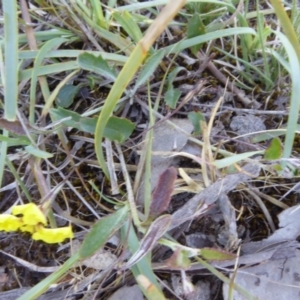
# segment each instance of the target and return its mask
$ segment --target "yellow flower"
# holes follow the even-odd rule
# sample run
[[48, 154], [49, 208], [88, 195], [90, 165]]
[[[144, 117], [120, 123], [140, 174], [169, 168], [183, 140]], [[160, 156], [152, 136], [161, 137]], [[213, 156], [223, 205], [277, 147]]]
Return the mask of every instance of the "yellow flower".
[[27, 203], [29, 204], [13, 206], [12, 210], [12, 214], [15, 215], [23, 215], [22, 219], [24, 224], [29, 225], [36, 225], [40, 223], [41, 223], [46, 226], [47, 222], [46, 217], [37, 205], [33, 203]]
[[41, 226], [37, 226], [37, 232], [33, 233], [32, 238], [34, 240], [41, 240], [45, 242], [50, 244], [55, 243], [59, 243], [63, 241], [67, 238], [73, 238], [74, 236], [73, 232], [71, 227], [65, 227], [53, 229], [45, 228]]
[[22, 232], [26, 232], [33, 233], [35, 232], [35, 226], [31, 225], [25, 225], [19, 228]]
[[15, 231], [19, 229], [23, 224], [22, 225], [22, 221], [20, 218], [10, 215], [6, 214], [2, 214], [1, 216], [0, 214], [0, 228], [1, 232], [2, 230], [7, 232], [11, 231]]

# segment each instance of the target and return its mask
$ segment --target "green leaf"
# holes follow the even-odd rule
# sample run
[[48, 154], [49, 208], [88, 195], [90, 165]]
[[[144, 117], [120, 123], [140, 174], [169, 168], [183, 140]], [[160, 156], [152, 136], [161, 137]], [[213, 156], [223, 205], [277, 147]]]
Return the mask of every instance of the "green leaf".
[[[192, 38], [197, 36], [202, 35], [206, 33], [206, 29], [205, 26], [202, 21], [200, 14], [196, 13], [194, 13], [194, 14], [190, 20], [189, 20], [187, 28], [187, 38]], [[201, 47], [202, 44], [198, 44], [191, 47], [191, 51], [194, 53], [192, 54], [196, 54]]]
[[56, 102], [56, 105], [64, 108], [68, 108], [73, 102], [75, 97], [78, 93], [80, 89], [82, 86], [82, 84], [75, 86], [71, 84], [66, 84], [68, 85], [63, 86], [59, 92], [55, 102]]
[[44, 159], [53, 157], [53, 154], [46, 152], [34, 147], [35, 146], [29, 145], [25, 147], [25, 151], [28, 153], [33, 155], [39, 158], [43, 158]]
[[170, 85], [171, 85], [179, 72], [183, 70], [186, 72], [186, 69], [182, 67], [177, 67], [171, 71], [168, 75], [167, 81], [169, 86]]
[[[134, 123], [133, 123], [129, 120], [128, 119], [111, 116], [107, 124], [104, 132], [104, 136], [112, 140], [116, 140], [120, 143], [124, 142], [125, 141], [129, 138], [133, 131], [135, 127]], [[116, 139], [114, 139], [112, 133], [117, 134], [117, 132], [120, 136], [120, 138]]]
[[279, 159], [282, 155], [282, 149], [280, 139], [276, 137], [277, 138], [272, 139], [271, 143], [265, 151], [264, 158], [267, 160], [274, 160]]
[[191, 112], [189, 113], [188, 114], [188, 118], [191, 122], [194, 127], [194, 135], [200, 135], [202, 131], [201, 129], [200, 122], [201, 121], [205, 121], [205, 118], [202, 113], [198, 112]]
[[[93, 134], [95, 133], [96, 124], [97, 122], [97, 118], [93, 118], [83, 117], [78, 113], [59, 107], [61, 108], [55, 109], [50, 109], [50, 113], [56, 122], [65, 118], [71, 117], [71, 120], [66, 120], [62, 122], [65, 126], [75, 128], [79, 130]], [[135, 127], [134, 123], [129, 120], [124, 118], [120, 118], [113, 116], [111, 116], [105, 128], [104, 133], [104, 137], [122, 143], [127, 140], [132, 133]]]
[[178, 89], [174, 89], [173, 84], [173, 82], [177, 75], [181, 70], [186, 70], [182, 67], [176, 67], [168, 76], [167, 80], [168, 84], [168, 88], [166, 93], [165, 94], [165, 101], [168, 106], [173, 109], [175, 108], [181, 94], [181, 91]]
[[127, 11], [125, 10], [121, 13], [116, 11], [112, 14], [115, 19], [123, 28], [132, 39], [133, 41], [137, 43], [142, 39], [143, 35], [137, 23], [132, 17], [130, 13]]
[[163, 50], [158, 50], [148, 59], [142, 68], [141, 72], [139, 74], [135, 84], [135, 90], [140, 86], [146, 82], [154, 72], [160, 63], [165, 54], [165, 51]]
[[92, 228], [90, 232], [86, 235], [81, 247], [79, 251], [80, 258], [83, 259], [88, 257], [94, 254], [99, 248], [103, 246], [106, 242], [122, 225], [128, 217], [128, 208], [129, 207], [125, 206], [114, 213], [110, 215], [99, 220]]
[[175, 108], [178, 100], [179, 100], [181, 93], [182, 92], [178, 89], [174, 89], [173, 85], [170, 85], [166, 93], [165, 94], [165, 101], [168, 106], [173, 109]]
[[16, 146], [26, 145], [30, 145], [31, 143], [27, 137], [19, 136], [21, 137], [15, 138], [8, 137], [1, 135], [0, 136], [0, 142], [7, 142], [7, 146], [9, 147]]
[[88, 53], [83, 53], [78, 56], [78, 64], [82, 69], [94, 72], [106, 78], [112, 79], [115, 80], [117, 76], [116, 72], [110, 68], [107, 62], [100, 56], [97, 57], [92, 54]]
[[223, 250], [218, 250], [214, 248], [202, 248], [201, 251], [201, 255], [204, 259], [212, 261], [213, 260], [219, 260], [217, 261], [226, 260], [231, 260], [236, 258], [236, 255]]

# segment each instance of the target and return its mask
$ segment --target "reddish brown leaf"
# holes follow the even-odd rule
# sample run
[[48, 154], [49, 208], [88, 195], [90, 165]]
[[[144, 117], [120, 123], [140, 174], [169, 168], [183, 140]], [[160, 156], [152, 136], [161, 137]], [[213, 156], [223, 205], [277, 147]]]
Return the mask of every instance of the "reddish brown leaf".
[[3, 118], [0, 118], [0, 128], [3, 129], [4, 129], [12, 133], [19, 135], [27, 135], [22, 127], [21, 123], [18, 121], [9, 121]]
[[186, 252], [179, 248], [177, 248], [173, 253], [171, 257], [167, 260], [166, 264], [168, 265], [170, 269], [177, 269], [184, 270], [188, 270], [191, 264], [191, 262]]
[[174, 187], [174, 183], [176, 179], [177, 175], [177, 170], [173, 167], [171, 167], [167, 169], [160, 175], [157, 186], [154, 191], [152, 195], [152, 201], [150, 207], [150, 214], [149, 212], [150, 217], [155, 218], [167, 209], [169, 205], [171, 199], [171, 195], [173, 191]]

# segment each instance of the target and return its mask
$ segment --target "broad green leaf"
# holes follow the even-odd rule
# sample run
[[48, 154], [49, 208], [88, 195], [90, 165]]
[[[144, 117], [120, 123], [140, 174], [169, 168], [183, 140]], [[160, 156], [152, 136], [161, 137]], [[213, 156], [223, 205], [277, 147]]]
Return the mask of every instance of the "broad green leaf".
[[106, 134], [103, 135], [110, 139], [113, 137], [109, 135], [113, 132], [117, 133], [117, 132], [121, 135], [119, 140], [118, 138], [117, 140], [120, 144], [121, 143], [125, 141], [129, 138], [133, 131], [135, 127], [134, 123], [133, 123], [129, 120], [125, 118], [121, 118], [113, 116], [111, 116], [107, 123], [106, 128], [105, 126]]
[[[190, 20], [189, 20], [187, 28], [187, 38], [192, 38], [197, 36], [202, 35], [206, 33], [205, 26], [202, 21], [201, 18], [200, 14], [196, 13], [195, 12]], [[198, 44], [191, 47], [191, 51], [195, 54], [198, 52], [201, 47], [202, 44]]]
[[279, 138], [274, 138], [271, 142], [267, 149], [265, 151], [264, 158], [267, 160], [275, 160], [280, 158], [282, 154], [282, 151], [281, 142]]
[[122, 225], [128, 217], [128, 206], [123, 206], [125, 207], [121, 208], [114, 213], [99, 220], [92, 228], [90, 232], [86, 235], [84, 240], [79, 251], [80, 258], [83, 259], [88, 257], [94, 254], [100, 247], [104, 246], [106, 242]]
[[202, 131], [201, 129], [200, 122], [201, 121], [205, 121], [205, 118], [202, 113], [198, 112], [191, 112], [189, 113], [188, 114], [188, 118], [191, 122], [194, 127], [194, 135], [200, 135]]
[[140, 29], [140, 28], [136, 22], [128, 11], [125, 10], [121, 12], [122, 13], [116, 11], [112, 14], [115, 19], [123, 28], [132, 39], [135, 43], [137, 43], [142, 39], [143, 35]]
[[[115, 118], [116, 117], [111, 117], [108, 122], [108, 123], [105, 129], [104, 136], [109, 139], [121, 142], [123, 141], [123, 137], [122, 132], [119, 131], [118, 128], [114, 129], [112, 127], [111, 129], [109, 124], [112, 120], [111, 118]], [[97, 119], [95, 118], [81, 118], [79, 128], [84, 131], [87, 132], [94, 134], [97, 121]], [[119, 129], [123, 129], [125, 128], [119, 127]], [[127, 119], [122, 119], [125, 120]]]
[[202, 248], [200, 253], [203, 258], [207, 260], [219, 260], [217, 261], [224, 260], [231, 260], [236, 258], [236, 255], [229, 252], [223, 250], [219, 250], [214, 248]]
[[78, 64], [82, 69], [94, 72], [106, 78], [112, 79], [115, 80], [117, 76], [116, 72], [110, 68], [107, 62], [103, 59], [101, 55], [97, 57], [92, 54], [88, 53], [83, 53], [78, 56]]
[[50, 111], [51, 116], [53, 117], [56, 122], [65, 118], [72, 117], [70, 118], [72, 119], [63, 121], [63, 123], [64, 125], [69, 127], [78, 128], [81, 115], [75, 112], [60, 107], [58, 108], [51, 108]]
[[[79, 114], [75, 112], [61, 108], [56, 109], [52, 108], [50, 111], [51, 116], [57, 121], [61, 120], [68, 117], [72, 119], [63, 121], [62, 124], [68, 127], [76, 128], [76, 129], [93, 134], [95, 133], [95, 131], [97, 120], [96, 118], [83, 117]], [[108, 138], [108, 139], [117, 141], [121, 143], [127, 140], [132, 133], [135, 127], [134, 123], [129, 120], [124, 118], [120, 118], [113, 116], [111, 116], [105, 128], [104, 133], [104, 137]]]
[[46, 152], [34, 147], [35, 146], [29, 145], [25, 147], [25, 151], [28, 153], [33, 155], [39, 158], [41, 158], [45, 159], [53, 157], [53, 154]]
[[173, 85], [170, 85], [166, 93], [165, 94], [165, 101], [168, 106], [173, 109], [175, 108], [178, 101], [181, 95], [181, 91], [178, 89], [174, 89]]
[[63, 86], [59, 92], [55, 102], [56, 102], [56, 105], [60, 107], [67, 108], [73, 103], [75, 97], [78, 93], [80, 89], [82, 86], [82, 84], [75, 86], [71, 84], [66, 84], [68, 85]]
[[140, 72], [136, 81], [135, 88], [136, 89], [140, 86], [144, 84], [150, 77], [154, 72], [160, 63], [165, 54], [165, 51], [161, 50], [158, 50], [148, 59], [142, 68], [142, 69]]

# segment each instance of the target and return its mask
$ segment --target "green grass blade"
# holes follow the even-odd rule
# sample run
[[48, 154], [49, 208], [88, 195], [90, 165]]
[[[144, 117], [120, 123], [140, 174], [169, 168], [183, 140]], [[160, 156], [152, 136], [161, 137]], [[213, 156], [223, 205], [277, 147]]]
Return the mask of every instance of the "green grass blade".
[[112, 14], [115, 19], [123, 28], [135, 43], [137, 43], [141, 40], [143, 36], [141, 31], [135, 20], [134, 20], [130, 14], [130, 13], [125, 10], [120, 13], [116, 11]]
[[4, 71], [5, 80], [4, 87], [4, 98], [5, 96], [4, 105], [5, 103], [4, 111], [4, 115], [7, 120], [12, 121], [16, 120], [17, 105], [18, 95], [18, 29], [17, 8], [17, 4], [15, 0], [3, 0], [4, 27], [5, 42], [4, 45], [5, 52]]
[[32, 73], [30, 91], [30, 107], [29, 112], [30, 110], [29, 116], [29, 120], [30, 124], [34, 124], [35, 105], [36, 99], [36, 90], [37, 84], [38, 70], [39, 70], [47, 52], [48, 52], [53, 48], [55, 48], [59, 46], [66, 41], [64, 38], [55, 38], [45, 43], [38, 53], [35, 60], [33, 69]]
[[[77, 61], [70, 61], [68, 62], [58, 63], [44, 66], [40, 67], [37, 71], [37, 76], [47, 75], [52, 74], [59, 73], [76, 69], [80, 68], [79, 67]], [[19, 72], [19, 80], [21, 81], [30, 79], [32, 74], [33, 69], [31, 67], [30, 69], [24, 70]]]
[[176, 4], [172, 3], [165, 7], [154, 23], [153, 22], [143, 39], [138, 43], [121, 71], [110, 92], [106, 100], [97, 122], [95, 137], [95, 148], [97, 157], [99, 164], [107, 178], [109, 178], [109, 174], [102, 149], [102, 140], [105, 127], [114, 109], [124, 90], [129, 83], [147, 55], [148, 52], [155, 40], [161, 33], [170, 20], [174, 17], [185, 1], [177, 1]]
[[30, 194], [27, 188], [20, 177], [12, 162], [7, 158], [6, 159], [6, 163], [10, 171], [13, 175], [16, 181], [17, 181], [21, 188], [24, 194], [29, 202], [32, 202], [32, 199]]
[[264, 82], [269, 85], [274, 85], [273, 81], [262, 72], [259, 68], [252, 64], [248, 62], [229, 53], [218, 47], [214, 47], [220, 52], [223, 53], [230, 58], [234, 59], [240, 62], [244, 65], [248, 67], [248, 68], [253, 70], [263, 79], [260, 81]]
[[95, 20], [96, 23], [101, 27], [106, 29], [107, 27], [106, 20], [105, 20], [101, 4], [101, 1], [97, 0], [90, 0], [91, 6], [92, 4], [93, 12], [93, 16]]
[[252, 156], [262, 154], [264, 153], [264, 150], [260, 150], [262, 151], [255, 151], [236, 154], [234, 156], [223, 158], [224, 159], [215, 160], [213, 164], [215, 167], [219, 169], [224, 168], [239, 162], [244, 160]]
[[[151, 283], [155, 285], [157, 289], [161, 290], [160, 286], [157, 281], [156, 277], [152, 269], [151, 264], [149, 260], [149, 259], [150, 254], [138, 261], [132, 268], [131, 266], [131, 270], [135, 278], [136, 278], [141, 274], [148, 278], [151, 282]], [[123, 225], [123, 226], [121, 230], [122, 237], [124, 241], [124, 243], [128, 242], [128, 246], [131, 252], [134, 253], [139, 249], [140, 245], [140, 243], [134, 230], [134, 228], [132, 224], [128, 221]], [[139, 285], [144, 294], [147, 296], [147, 290], [141, 285]], [[127, 240], [124, 240], [126, 236]]]
[[80, 258], [79, 253], [77, 253], [72, 256], [56, 271], [49, 276], [47, 277], [17, 299], [18, 300], [32, 300], [36, 299], [44, 293], [50, 286], [51, 285], [57, 282], [61, 277], [65, 275], [70, 268], [74, 266], [74, 265]]
[[[92, 54], [96, 56], [102, 55], [100, 56], [107, 61], [109, 61], [112, 63], [119, 64], [123, 65], [126, 61], [128, 57], [121, 55], [113, 53], [108, 53], [100, 51], [93, 51], [75, 50], [69, 49], [71, 50], [56, 50], [50, 51], [45, 54], [45, 58], [76, 58], [81, 54], [87, 53]], [[19, 51], [19, 59], [35, 59], [39, 51], [35, 51], [25, 50], [23, 51]]]
[[[231, 280], [215, 268], [204, 260], [203, 261], [200, 257], [196, 257], [195, 259], [208, 270], [218, 278], [225, 283], [229, 285], [231, 285]], [[244, 299], [253, 300], [259, 300], [259, 299], [248, 292], [247, 290], [240, 286], [234, 283], [233, 282], [234, 289], [240, 293], [244, 298]]]
[[[132, 52], [132, 47], [131, 42], [123, 38], [119, 35], [113, 33], [103, 28], [98, 25], [85, 14], [78, 6], [73, 4], [71, 9], [69, 9], [69, 13], [75, 17], [73, 18], [78, 18], [78, 16], [84, 20], [87, 24], [89, 26], [95, 31], [100, 38], [104, 38], [105, 39], [116, 46], [119, 49], [129, 54]], [[76, 11], [78, 15], [79, 16], [75, 15], [74, 11]]]
[[298, 38], [290, 19], [280, 0], [270, 0], [270, 1], [272, 5], [275, 10], [277, 16], [283, 29], [284, 33], [292, 46], [294, 49], [298, 58], [298, 63], [300, 60], [300, 47]]
[[234, 28], [231, 28], [208, 33], [203, 35], [188, 39], [184, 40], [172, 45], [165, 47], [166, 52], [170, 54], [173, 53], [178, 53], [186, 49], [196, 45], [216, 39], [228, 36], [234, 35], [238, 35], [249, 34], [256, 35], [256, 31], [251, 28], [238, 27]]
[[[283, 158], [289, 158], [292, 152], [293, 144], [295, 136], [299, 114], [300, 103], [299, 99], [300, 91], [299, 77], [300, 71], [300, 62], [292, 44], [285, 35], [280, 32], [273, 32], [278, 36], [282, 43], [287, 53], [289, 60], [290, 70], [290, 74], [292, 82], [289, 115], [286, 134], [285, 138], [283, 154]], [[282, 166], [283, 170], [286, 165], [286, 161], [282, 161]]]

